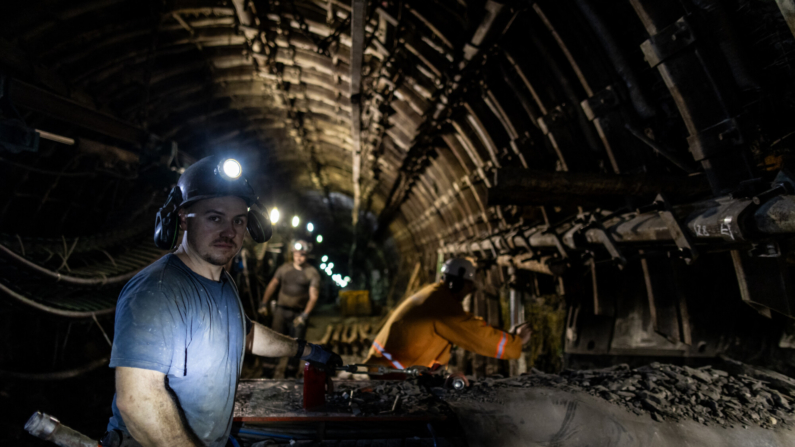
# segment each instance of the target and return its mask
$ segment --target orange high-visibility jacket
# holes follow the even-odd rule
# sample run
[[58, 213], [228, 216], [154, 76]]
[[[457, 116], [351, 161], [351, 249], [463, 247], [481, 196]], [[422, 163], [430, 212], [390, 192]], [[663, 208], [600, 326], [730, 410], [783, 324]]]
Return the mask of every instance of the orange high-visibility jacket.
[[399, 305], [377, 336], [370, 349], [365, 363], [399, 369], [405, 369], [412, 366], [426, 366], [431, 367], [435, 364], [446, 365], [449, 361], [451, 348], [453, 344], [481, 355], [501, 359], [518, 359], [521, 354], [522, 343], [520, 338], [490, 326], [484, 320], [464, 311], [462, 306], [441, 283], [435, 283], [426, 286]]

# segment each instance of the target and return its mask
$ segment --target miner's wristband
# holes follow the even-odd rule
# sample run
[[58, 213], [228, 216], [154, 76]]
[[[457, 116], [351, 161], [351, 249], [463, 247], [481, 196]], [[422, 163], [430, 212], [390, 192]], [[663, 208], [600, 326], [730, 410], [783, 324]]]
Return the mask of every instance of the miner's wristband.
[[298, 347], [297, 354], [293, 357], [300, 360], [303, 356], [303, 353], [307, 343], [307, 341], [302, 339], [297, 339]]

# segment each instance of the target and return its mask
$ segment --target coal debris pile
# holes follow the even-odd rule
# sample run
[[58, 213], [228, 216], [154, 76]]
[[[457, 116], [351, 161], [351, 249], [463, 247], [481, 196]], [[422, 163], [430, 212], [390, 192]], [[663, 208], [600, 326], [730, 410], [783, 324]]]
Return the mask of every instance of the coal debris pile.
[[420, 385], [417, 379], [410, 379], [403, 381], [393, 381], [375, 382], [373, 386], [361, 388], [354, 384], [339, 384], [336, 391], [327, 396], [325, 410], [335, 413], [350, 413], [356, 416], [394, 415], [406, 416], [415, 415], [444, 415], [453, 414], [444, 401], [440, 400], [445, 394], [445, 390], [440, 387], [429, 388]]
[[559, 375], [549, 374], [534, 370], [530, 374], [509, 378], [494, 376], [473, 382], [470, 388], [454, 394], [448, 392], [448, 400], [473, 399], [487, 402], [494, 398], [490, 390], [497, 387], [552, 387], [567, 391], [583, 391], [620, 406], [639, 415], [648, 414], [656, 421], [677, 421], [690, 419], [706, 425], [718, 425], [728, 427], [756, 425], [764, 428], [783, 427], [792, 428], [793, 404], [795, 389], [774, 389], [767, 382], [744, 375], [732, 375], [725, 371], [708, 366], [697, 368], [683, 367], [667, 364], [654, 363], [631, 370], [626, 364], [599, 370], [567, 370]]

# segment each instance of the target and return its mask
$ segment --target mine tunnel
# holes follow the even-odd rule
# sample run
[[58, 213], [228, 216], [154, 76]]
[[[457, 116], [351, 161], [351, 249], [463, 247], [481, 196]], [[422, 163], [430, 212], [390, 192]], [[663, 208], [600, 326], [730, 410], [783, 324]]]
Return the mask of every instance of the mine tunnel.
[[795, 0], [26, 0], [0, 5], [0, 432], [1, 445], [208, 446], [795, 446], [795, 152]]

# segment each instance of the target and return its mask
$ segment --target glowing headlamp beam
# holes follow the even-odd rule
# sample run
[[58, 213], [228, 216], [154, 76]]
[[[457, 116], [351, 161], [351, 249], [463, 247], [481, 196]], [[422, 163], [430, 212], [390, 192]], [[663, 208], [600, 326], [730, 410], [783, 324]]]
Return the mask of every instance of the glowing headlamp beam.
[[223, 177], [229, 180], [236, 180], [241, 176], [242, 172], [242, 166], [237, 160], [229, 158], [222, 161], [219, 170]]

